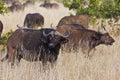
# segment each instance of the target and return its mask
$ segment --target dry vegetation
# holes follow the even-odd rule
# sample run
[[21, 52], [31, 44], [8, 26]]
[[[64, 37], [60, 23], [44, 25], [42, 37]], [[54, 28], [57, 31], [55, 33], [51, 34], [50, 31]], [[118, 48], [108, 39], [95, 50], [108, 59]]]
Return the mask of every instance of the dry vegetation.
[[[85, 54], [81, 53], [83, 52], [75, 53], [71, 52], [71, 53], [62, 52], [58, 57], [58, 59], [56, 65], [51, 69], [44, 72], [42, 69], [41, 63], [39, 62], [28, 62], [22, 59], [19, 65], [14, 67], [15, 68], [10, 68], [6, 60], [4, 63], [0, 62], [0, 80], [120, 80], [120, 51], [119, 46], [120, 48], [120, 42], [119, 44], [120, 37], [115, 37], [113, 36], [116, 42], [111, 46], [106, 46], [102, 45], [97, 47], [95, 52], [93, 56], [89, 58], [84, 58]], [[36, 5], [28, 8], [26, 8], [24, 12], [21, 12], [9, 13], [5, 15], [4, 16], [0, 15], [0, 20], [2, 20], [4, 27], [3, 33], [5, 33], [9, 31], [11, 29], [15, 30], [17, 28], [16, 25], [18, 24], [22, 26], [26, 14], [30, 12], [32, 13], [37, 12], [38, 12], [44, 16], [45, 18], [45, 23], [44, 27], [50, 27], [51, 22], [54, 25], [52, 26], [56, 26], [58, 22], [62, 17], [70, 14], [70, 12], [68, 9], [64, 8], [62, 4], [58, 4], [60, 5], [60, 9], [56, 10], [52, 9], [53, 10], [49, 10], [42, 8], [40, 8], [38, 7], [40, 3], [36, 3]], [[0, 53], [0, 60], [6, 52], [6, 51]]]

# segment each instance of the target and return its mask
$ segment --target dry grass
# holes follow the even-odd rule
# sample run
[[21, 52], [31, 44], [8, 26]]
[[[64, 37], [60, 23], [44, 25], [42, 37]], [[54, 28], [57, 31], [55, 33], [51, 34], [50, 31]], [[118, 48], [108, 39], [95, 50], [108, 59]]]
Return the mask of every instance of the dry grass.
[[71, 11], [70, 11], [66, 8], [64, 8], [64, 7], [60, 2], [59, 6], [60, 4], [60, 8], [58, 9], [46, 9], [42, 7], [40, 7], [38, 6], [42, 3], [36, 3], [35, 6], [31, 6], [27, 8], [25, 8], [25, 11], [21, 12], [17, 12], [5, 14], [4, 16], [0, 15], [0, 19], [3, 23], [4, 25], [4, 29], [3, 33], [5, 33], [9, 31], [11, 29], [15, 30], [17, 28], [17, 24], [20, 24], [18, 25], [23, 26], [23, 24], [26, 14], [31, 13], [37, 13], [35, 12], [39, 13], [44, 16], [45, 22], [44, 27], [50, 27], [51, 24], [53, 24], [53, 27], [57, 25], [59, 20], [63, 17], [70, 14], [71, 12], [74, 13]]
[[[19, 65], [14, 67], [15, 68], [10, 68], [7, 62], [8, 61], [6, 61], [2, 63], [0, 61], [0, 80], [120, 80], [120, 53], [119, 55], [120, 50], [119, 47], [120, 47], [119, 43], [120, 39], [120, 37], [118, 37], [114, 39], [116, 42], [111, 46], [103, 46], [105, 45], [98, 46], [94, 54], [91, 58], [84, 58], [85, 54], [81, 53], [83, 52], [75, 53], [68, 53], [64, 52], [59, 54], [58, 59], [56, 65], [51, 69], [44, 72], [41, 67], [42, 67], [40, 62], [28, 62], [22, 59]], [[47, 10], [43, 8], [39, 8], [38, 5], [40, 4], [36, 3], [36, 6], [34, 6], [27, 8], [24, 12], [20, 12], [10, 13], [4, 16], [1, 16], [0, 14], [0, 21], [1, 19], [4, 25], [4, 33], [8, 32], [11, 29], [15, 30], [17, 28], [16, 26], [17, 24], [22, 25], [23, 25], [24, 18], [27, 13], [32, 12], [38, 12], [42, 14], [45, 18], [45, 26], [43, 27], [49, 27], [52, 22], [54, 27], [55, 26], [56, 26], [59, 20], [64, 16], [69, 15], [69, 10], [65, 8], [60, 4], [60, 9], [56, 10]], [[0, 53], [0, 60], [2, 57], [6, 52], [6, 51]]]

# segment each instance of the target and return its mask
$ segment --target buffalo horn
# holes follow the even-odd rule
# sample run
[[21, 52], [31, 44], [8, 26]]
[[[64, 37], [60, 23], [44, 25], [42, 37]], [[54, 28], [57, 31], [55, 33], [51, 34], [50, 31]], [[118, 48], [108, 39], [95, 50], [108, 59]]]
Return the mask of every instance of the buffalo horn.
[[47, 37], [48, 36], [51, 34], [53, 34], [53, 31], [52, 31], [47, 34], [46, 35], [45, 31], [43, 31], [43, 35]]
[[64, 35], [60, 33], [57, 31], [53, 32], [55, 31], [51, 31], [50, 33], [46, 34], [44, 30], [43, 32], [43, 35], [47, 37], [48, 36], [51, 34], [53, 34], [61, 36], [66, 38], [70, 36], [70, 32], [66, 35]]
[[55, 35], [59, 35], [65, 37], [66, 38], [70, 36], [70, 30], [69, 33], [66, 35], [64, 35], [57, 31], [56, 30]]
[[104, 34], [108, 32], [106, 31], [105, 27], [102, 28], [104, 29], [102, 33]]
[[100, 26], [98, 26], [98, 32], [100, 32]]
[[20, 28], [22, 28], [18, 25], [17, 23], [17, 27]]
[[103, 30], [107, 32], [105, 27], [103, 27], [105, 29]]

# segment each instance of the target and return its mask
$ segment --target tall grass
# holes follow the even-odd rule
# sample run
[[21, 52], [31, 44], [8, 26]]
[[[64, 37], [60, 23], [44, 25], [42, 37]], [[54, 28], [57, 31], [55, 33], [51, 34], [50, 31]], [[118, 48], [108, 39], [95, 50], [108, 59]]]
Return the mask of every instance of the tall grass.
[[[60, 53], [58, 57], [58, 59], [55, 66], [44, 72], [42, 69], [41, 62], [28, 62], [22, 59], [20, 63], [20, 64], [14, 66], [16, 67], [12, 68], [11, 68], [7, 61], [3, 62], [4, 63], [0, 62], [0, 80], [120, 80], [120, 51], [119, 46], [120, 48], [119, 40], [120, 42], [120, 37], [114, 37], [115, 41], [115, 43], [111, 46], [106, 46], [102, 45], [97, 47], [95, 52], [93, 56], [89, 58], [85, 58], [85, 55], [87, 54], [83, 54], [80, 50], [78, 53], [72, 53], [74, 52], [69, 53], [63, 52], [60, 51]], [[1, 19], [4, 25], [4, 29], [3, 33], [5, 33], [12, 29], [14, 30], [17, 29], [17, 24], [22, 25], [26, 14], [29, 13], [39, 12], [39, 13], [43, 15], [45, 19], [45, 23], [44, 27], [50, 27], [51, 22], [53, 25], [53, 27], [55, 27], [60, 19], [64, 16], [69, 15], [70, 11], [66, 8], [64, 8], [62, 4], [58, 4], [60, 5], [60, 8], [56, 10], [52, 9], [53, 10], [49, 10], [42, 8], [40, 8], [38, 7], [40, 3], [36, 3], [36, 4], [37, 5], [26, 8], [24, 12], [19, 12], [11, 13], [4, 15], [5, 16], [0, 15], [0, 21]], [[6, 52], [6, 51], [0, 53], [0, 60]]]

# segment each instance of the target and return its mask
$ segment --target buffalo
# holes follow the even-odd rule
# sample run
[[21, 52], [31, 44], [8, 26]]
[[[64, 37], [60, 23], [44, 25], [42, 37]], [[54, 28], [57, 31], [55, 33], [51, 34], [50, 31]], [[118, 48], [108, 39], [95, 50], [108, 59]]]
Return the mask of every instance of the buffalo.
[[78, 29], [84, 29], [86, 28], [79, 24], [64, 24], [60, 26], [56, 26], [56, 30], [58, 30], [58, 31], [63, 33], [67, 33], [71, 32], [71, 34], [73, 30]]
[[47, 9], [53, 9], [51, 8], [55, 9], [58, 9], [59, 7], [60, 6], [56, 3], [52, 3], [45, 1], [44, 2], [44, 3], [39, 6], [42, 7], [43, 7]]
[[12, 2], [12, 0], [2, 0], [3, 2], [7, 4], [11, 4]]
[[62, 27], [57, 27], [57, 29], [55, 29], [61, 33], [61, 34], [65, 34], [69, 32], [70, 31], [71, 33], [69, 37], [68, 38], [69, 42], [68, 40], [68, 44], [67, 42], [63, 47], [63, 50], [68, 51], [72, 51], [70, 50], [77, 51], [80, 49], [84, 52], [82, 53], [87, 53], [89, 57], [89, 55], [90, 51], [96, 47], [101, 44], [110, 45], [112, 45], [115, 41], [109, 34], [105, 29], [104, 27], [104, 33], [99, 31], [98, 32], [93, 30], [85, 29], [72, 29], [64, 28], [64, 26]]
[[0, 43], [2, 39], [1, 36], [3, 29], [3, 24], [1, 20], [0, 23]]
[[39, 25], [40, 26], [42, 27], [44, 24], [44, 18], [41, 14], [37, 13], [30, 13], [26, 15], [24, 22], [24, 26], [28, 27], [29, 28], [33, 28], [33, 29], [37, 27], [37, 29]]
[[[79, 24], [64, 24], [60, 26], [56, 26], [58, 30], [59, 28], [59, 32], [61, 30], [64, 31], [62, 30], [69, 32], [67, 31], [71, 30], [78, 29], [87, 29], [85, 27]], [[64, 28], [65, 29], [63, 29], [63, 28]]]
[[55, 63], [59, 54], [59, 52], [61, 45], [67, 42], [68, 41], [67, 38], [69, 35], [70, 34], [64, 35], [60, 34], [59, 32], [53, 29], [49, 28], [47, 28], [36, 30], [31, 29], [27, 28], [22, 28], [18, 29], [8, 38], [7, 43], [7, 55], [0, 61], [3, 61], [7, 59], [8, 59], [9, 62], [11, 62], [11, 65], [14, 65], [15, 57], [19, 63], [22, 58], [26, 60], [31, 62], [34, 61], [41, 61], [43, 64], [44, 67], [47, 63], [48, 62], [52, 63], [51, 64]]
[[23, 6], [26, 7], [31, 6], [29, 5], [34, 5], [35, 3], [35, 1], [33, 0], [27, 0], [24, 4], [23, 2]]
[[89, 20], [88, 15], [77, 15], [75, 16], [66, 16], [62, 18], [59, 22], [57, 26], [59, 26], [65, 24], [78, 24], [82, 25], [86, 28], [90, 27], [88, 26], [89, 24]]
[[11, 12], [19, 11], [17, 12], [21, 11], [24, 11], [24, 7], [19, 1], [15, 1], [11, 3], [13, 4], [12, 5], [8, 7], [8, 10]]

